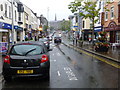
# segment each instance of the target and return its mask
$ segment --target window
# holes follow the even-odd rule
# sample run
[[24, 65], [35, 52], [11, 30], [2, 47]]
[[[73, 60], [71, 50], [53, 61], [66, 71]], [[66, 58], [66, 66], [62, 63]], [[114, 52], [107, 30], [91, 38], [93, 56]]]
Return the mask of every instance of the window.
[[99, 3], [99, 9], [101, 9], [101, 0]]
[[110, 2], [113, 2], [115, 0], [110, 0]]
[[15, 11], [15, 21], [17, 21], [16, 10]]
[[9, 5], [9, 18], [11, 18], [11, 7]]
[[85, 21], [83, 21], [83, 28], [85, 28]]
[[21, 21], [21, 13], [19, 11], [19, 15], [18, 20]]
[[5, 17], [7, 17], [7, 4], [5, 4]]
[[114, 18], [114, 7], [111, 7], [111, 19]]
[[1, 3], [0, 8], [0, 10], [3, 11], [3, 5]]
[[28, 20], [28, 15], [29, 14], [25, 13], [25, 19]]
[[[16, 55], [39, 55], [43, 53], [43, 47], [42, 46], [34, 45], [18, 45], [14, 46], [10, 52], [11, 54]], [[23, 48], [24, 48], [24, 49], [23, 50]]]
[[98, 23], [99, 25], [100, 23], [100, 14], [99, 12]]
[[108, 18], [108, 11], [106, 11], [105, 16], [105, 20], [109, 19]]

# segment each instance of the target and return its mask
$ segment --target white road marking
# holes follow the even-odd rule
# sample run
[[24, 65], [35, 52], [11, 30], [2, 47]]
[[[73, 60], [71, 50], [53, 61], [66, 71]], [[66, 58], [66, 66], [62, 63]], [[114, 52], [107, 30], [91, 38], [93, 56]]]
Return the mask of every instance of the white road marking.
[[61, 54], [59, 53], [56, 54], [59, 56], [61, 56]]
[[55, 45], [52, 44], [53, 48]]
[[54, 57], [54, 54], [53, 55]]
[[64, 68], [64, 69], [70, 81], [71, 80], [78, 80], [73, 72], [72, 72], [71, 68], [67, 67]]
[[57, 70], [58, 76], [60, 76], [60, 72], [58, 71]]
[[50, 61], [56, 62], [56, 60], [52, 60]]

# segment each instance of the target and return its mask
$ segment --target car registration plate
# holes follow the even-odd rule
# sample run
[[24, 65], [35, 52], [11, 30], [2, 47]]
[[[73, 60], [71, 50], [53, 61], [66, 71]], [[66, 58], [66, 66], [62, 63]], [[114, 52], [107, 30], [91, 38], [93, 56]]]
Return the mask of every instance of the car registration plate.
[[32, 74], [33, 72], [33, 70], [17, 70], [17, 73], [20, 74]]

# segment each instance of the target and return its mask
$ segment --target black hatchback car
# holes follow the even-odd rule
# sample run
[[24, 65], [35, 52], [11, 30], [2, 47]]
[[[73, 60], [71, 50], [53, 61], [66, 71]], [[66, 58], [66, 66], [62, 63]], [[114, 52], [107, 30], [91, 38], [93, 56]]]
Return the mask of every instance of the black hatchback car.
[[61, 43], [62, 42], [61, 37], [54, 37], [54, 43]]
[[45, 43], [37, 42], [21, 42], [23, 43], [16, 44], [12, 46], [10, 50], [9, 50], [7, 55], [5, 56], [3, 66], [3, 70], [2, 74], [3, 74], [5, 80], [8, 81], [12, 80], [12, 77], [22, 77], [37, 76], [39, 77], [44, 76], [49, 80], [50, 65], [50, 61], [49, 52], [47, 52], [51, 50], [48, 50], [44, 44]]

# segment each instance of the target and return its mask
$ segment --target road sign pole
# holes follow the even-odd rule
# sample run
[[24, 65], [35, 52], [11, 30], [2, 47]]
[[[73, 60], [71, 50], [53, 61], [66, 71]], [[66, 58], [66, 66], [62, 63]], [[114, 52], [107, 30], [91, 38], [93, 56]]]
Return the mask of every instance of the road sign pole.
[[14, 14], [13, 10], [14, 12], [13, 7], [13, 0], [12, 1], [12, 5], [11, 3], [12, 7], [12, 36], [11, 34], [12, 42], [12, 46], [14, 43], [14, 17], [13, 12]]

